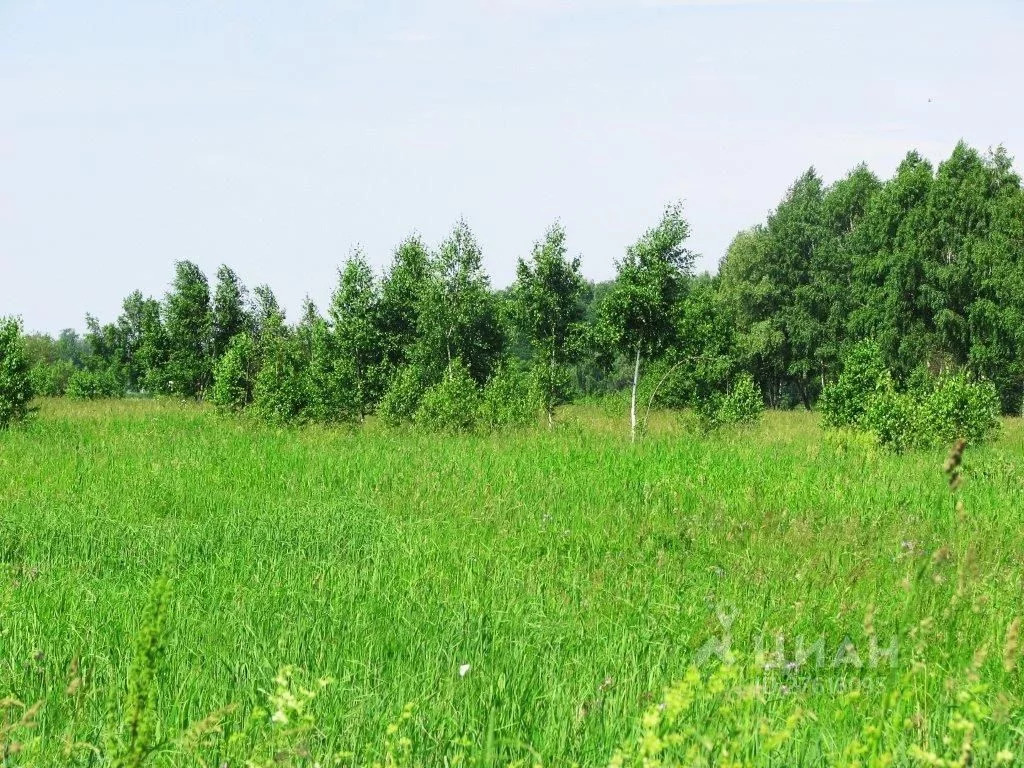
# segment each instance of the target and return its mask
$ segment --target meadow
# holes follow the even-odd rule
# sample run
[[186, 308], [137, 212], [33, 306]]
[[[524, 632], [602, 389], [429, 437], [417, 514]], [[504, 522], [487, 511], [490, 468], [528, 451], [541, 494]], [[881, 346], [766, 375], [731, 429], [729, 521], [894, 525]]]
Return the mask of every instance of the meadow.
[[1019, 620], [1024, 602], [1024, 423], [1008, 419], [998, 442], [965, 451], [961, 486], [952, 489], [943, 468], [946, 449], [898, 455], [822, 432], [813, 413], [769, 411], [758, 426], [704, 436], [682, 417], [660, 412], [640, 442], [631, 446], [623, 416], [583, 405], [564, 408], [556, 427], [497, 434], [442, 435], [395, 429], [272, 428], [172, 400], [52, 401], [25, 425], [0, 433], [0, 685], [3, 765], [545, 764], [550, 765], [990, 765], [1024, 756]]

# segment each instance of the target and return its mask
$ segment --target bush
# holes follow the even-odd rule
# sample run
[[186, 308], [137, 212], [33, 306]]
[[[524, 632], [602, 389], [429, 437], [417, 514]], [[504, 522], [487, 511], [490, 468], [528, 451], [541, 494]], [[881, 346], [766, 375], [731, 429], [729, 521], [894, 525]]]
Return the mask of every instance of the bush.
[[306, 372], [306, 402], [304, 416], [311, 421], [324, 424], [349, 423], [358, 421], [362, 416], [352, 361], [338, 354], [331, 340], [331, 335], [325, 324], [319, 322], [313, 329], [310, 346], [309, 363]]
[[58, 360], [54, 362], [40, 362], [31, 368], [30, 375], [34, 393], [39, 396], [46, 397], [60, 397], [66, 393], [69, 379], [77, 370], [71, 362], [63, 360]]
[[932, 443], [949, 444], [961, 438], [971, 443], [983, 442], [994, 436], [1000, 429], [1001, 402], [994, 383], [987, 381], [974, 381], [962, 373], [939, 377], [922, 407], [922, 423], [932, 430]]
[[253, 385], [254, 345], [250, 335], [242, 333], [232, 337], [223, 355], [215, 366], [211, 400], [220, 410], [238, 412], [248, 406], [252, 400]]
[[431, 430], [444, 431], [469, 431], [475, 426], [479, 412], [480, 392], [465, 366], [460, 359], [456, 359], [447, 368], [440, 382], [426, 390], [415, 414], [414, 421], [417, 425]]
[[754, 423], [759, 420], [764, 410], [764, 404], [762, 395], [749, 374], [742, 374], [735, 379], [726, 393], [718, 393], [704, 400], [697, 408], [701, 423], [706, 430], [730, 425]]
[[295, 422], [301, 418], [307, 406], [307, 390], [300, 350], [291, 337], [282, 332], [264, 340], [262, 359], [253, 387], [252, 412], [260, 419], [272, 424], [283, 424]]
[[918, 393], [900, 393], [891, 386], [880, 389], [868, 398], [865, 410], [854, 427], [874, 436], [878, 443], [900, 452], [911, 449], [924, 447], [929, 444], [928, 426], [924, 420]]
[[749, 374], [741, 374], [733, 383], [729, 391], [722, 399], [719, 408], [719, 422], [725, 424], [752, 423], [759, 420], [764, 410], [764, 404], [762, 394]]
[[479, 420], [482, 425], [492, 429], [527, 425], [536, 422], [542, 398], [535, 381], [526, 373], [510, 365], [504, 365], [490, 377], [484, 388], [480, 399]]
[[873, 434], [879, 443], [899, 451], [949, 444], [961, 438], [973, 443], [982, 442], [994, 436], [1000, 427], [1000, 399], [992, 382], [974, 380], [962, 373], [933, 377], [921, 370], [916, 371], [902, 392], [898, 389], [891, 374], [884, 366], [876, 346], [863, 342], [853, 349], [837, 382], [825, 390], [820, 402], [823, 425], [831, 429], [854, 428]]
[[423, 382], [423, 375], [419, 368], [413, 365], [402, 367], [393, 378], [390, 385], [378, 405], [377, 414], [381, 422], [389, 426], [396, 426], [406, 423], [412, 422], [419, 407], [426, 388]]
[[114, 372], [108, 369], [102, 370], [85, 370], [76, 370], [68, 379], [66, 390], [67, 396], [76, 399], [90, 399], [115, 398], [124, 396], [124, 386]]
[[28, 360], [22, 335], [20, 322], [12, 318], [0, 318], [0, 428], [6, 428], [11, 424], [24, 419], [28, 412], [30, 401], [34, 395]]
[[837, 381], [824, 390], [818, 404], [824, 426], [833, 428], [854, 427], [861, 423], [875, 394], [881, 392], [887, 392], [893, 389], [892, 377], [885, 365], [880, 348], [873, 341], [861, 341], [852, 348], [844, 361], [843, 370]]

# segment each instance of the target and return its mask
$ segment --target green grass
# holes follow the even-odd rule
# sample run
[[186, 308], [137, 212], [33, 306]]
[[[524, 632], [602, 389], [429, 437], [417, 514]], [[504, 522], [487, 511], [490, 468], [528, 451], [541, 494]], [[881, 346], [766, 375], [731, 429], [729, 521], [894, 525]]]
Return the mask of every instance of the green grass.
[[[21, 742], [23, 764], [102, 764], [122, 711], [153, 583], [170, 577], [163, 660], [157, 671], [155, 709], [160, 747], [146, 757], [153, 764], [191, 764], [175, 735], [218, 709], [235, 704], [201, 752], [211, 766], [226, 757], [232, 732], [239, 748], [260, 749], [246, 722], [270, 729], [263, 712], [278, 669], [293, 664], [309, 679], [333, 678], [309, 706], [315, 722], [301, 738], [319, 755], [354, 753], [359, 762], [406, 748], [425, 765], [463, 751], [481, 762], [607, 763], [617, 747], [637, 739], [642, 716], [671, 682], [684, 678], [700, 649], [730, 629], [731, 648], [749, 661], [782, 638], [789, 659], [799, 638], [824, 648], [824, 662], [764, 677], [769, 700], [735, 726], [756, 742], [758, 717], [783, 717], [796, 706], [811, 714], [776, 759], [779, 765], [820, 764], [864, 736], [866, 725], [901, 711], [896, 764], [912, 742], [938, 750], [979, 647], [989, 651], [975, 666], [978, 730], [996, 747], [1020, 752], [1022, 669], [1004, 658], [1007, 628], [1024, 603], [1024, 426], [1009, 421], [998, 444], [967, 450], [963, 489], [952, 495], [942, 471], [943, 452], [897, 456], [823, 438], [812, 414], [771, 414], [755, 429], [702, 438], [670, 414], [657, 414], [648, 436], [634, 447], [624, 434], [625, 421], [585, 409], [567, 410], [555, 432], [453, 436], [388, 431], [276, 430], [218, 416], [208, 409], [157, 400], [85, 404], [52, 401], [25, 427], [0, 433], [0, 689], [27, 705], [42, 699], [34, 728], [0, 736]], [[867, 663], [872, 631], [883, 649], [896, 637], [901, 651], [892, 664], [835, 665], [836, 652], [849, 641]], [[712, 691], [692, 718], [710, 728], [731, 716]], [[84, 683], [73, 696], [65, 692], [73, 658], [78, 660]], [[387, 725], [398, 721], [412, 745], [392, 743]], [[863, 692], [857, 705], [834, 692], [853, 685]], [[911, 688], [915, 693], [897, 708], [890, 694]], [[67, 735], [85, 746], [62, 752]], [[417, 706], [403, 722], [399, 716], [409, 701]]]

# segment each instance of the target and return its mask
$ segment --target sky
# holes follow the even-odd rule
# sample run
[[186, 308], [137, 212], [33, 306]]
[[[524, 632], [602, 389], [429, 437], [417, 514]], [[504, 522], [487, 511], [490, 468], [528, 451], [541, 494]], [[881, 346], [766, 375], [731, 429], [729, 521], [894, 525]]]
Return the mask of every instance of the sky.
[[1011, 154], [1024, 153], [1024, 4], [1015, 0], [788, 0], [307, 0], [291, 3], [256, 0], [0, 1], [0, 315], [21, 315], [28, 330], [54, 333], [65, 327], [83, 328], [85, 313], [113, 322], [128, 292], [164, 296], [177, 259], [194, 260], [212, 278], [219, 264], [229, 263], [249, 286], [268, 282], [294, 320], [306, 294], [325, 307], [342, 261], [357, 246], [382, 270], [399, 242], [414, 231], [435, 247], [463, 216], [476, 234], [495, 287], [511, 283], [517, 262], [558, 218], [589, 279], [608, 279], [625, 248], [658, 220], [666, 203], [683, 201], [700, 269], [714, 270], [737, 232], [764, 220], [800, 173], [812, 165], [830, 183], [862, 161], [886, 178], [910, 148], [938, 163], [962, 137], [981, 151], [1003, 143]]

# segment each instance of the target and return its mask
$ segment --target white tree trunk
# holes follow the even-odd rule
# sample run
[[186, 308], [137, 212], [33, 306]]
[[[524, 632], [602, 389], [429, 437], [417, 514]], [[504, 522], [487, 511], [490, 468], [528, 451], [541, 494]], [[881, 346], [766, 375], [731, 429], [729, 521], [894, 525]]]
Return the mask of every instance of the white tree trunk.
[[636, 353], [631, 398], [630, 422], [631, 430], [631, 442], [635, 443], [636, 437], [636, 426], [637, 422], [636, 415], [636, 403], [641, 354], [640, 346], [638, 345]]
[[549, 367], [548, 398], [546, 408], [549, 429], [553, 429], [554, 401], [555, 361], [555, 346], [553, 341], [552, 343]]

